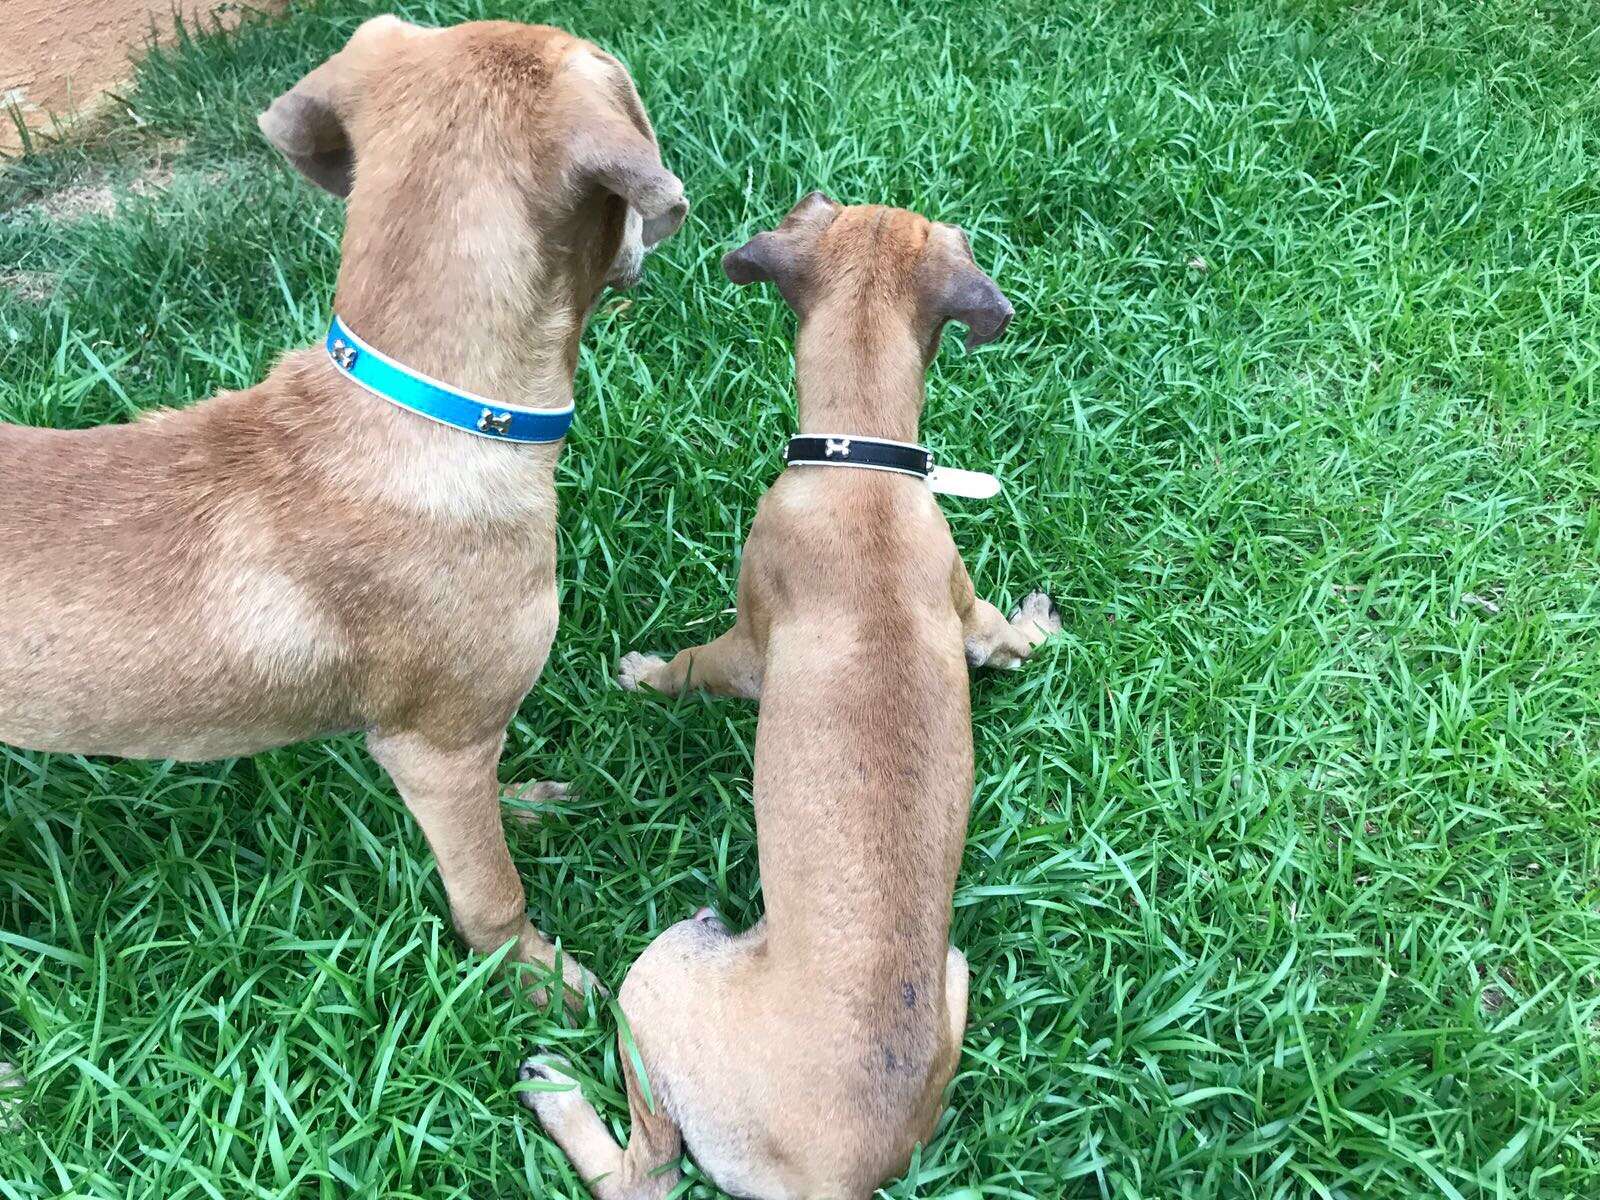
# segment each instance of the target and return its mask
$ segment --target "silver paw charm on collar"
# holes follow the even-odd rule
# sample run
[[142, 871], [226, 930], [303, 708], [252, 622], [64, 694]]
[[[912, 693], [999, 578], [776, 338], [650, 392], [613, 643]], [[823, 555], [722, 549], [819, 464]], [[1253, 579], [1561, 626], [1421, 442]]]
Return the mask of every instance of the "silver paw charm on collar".
[[509, 434], [513, 417], [511, 412], [505, 412], [495, 413], [491, 408], [484, 408], [479, 418], [477, 425], [478, 430], [482, 432], [502, 436]]
[[342, 339], [337, 338], [331, 343], [330, 352], [332, 357], [339, 367], [347, 371], [352, 368], [358, 356], [358, 351]]
[[850, 453], [850, 442], [849, 438], [835, 439], [826, 439], [824, 449], [825, 456], [831, 458], [837, 454], [839, 457], [848, 458]]

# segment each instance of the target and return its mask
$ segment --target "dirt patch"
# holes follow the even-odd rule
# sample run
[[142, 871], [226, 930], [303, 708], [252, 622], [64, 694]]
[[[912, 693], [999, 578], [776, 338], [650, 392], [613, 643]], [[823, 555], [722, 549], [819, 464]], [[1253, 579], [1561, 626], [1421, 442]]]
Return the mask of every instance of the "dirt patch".
[[18, 115], [31, 132], [49, 133], [104, 106], [106, 92], [131, 76], [131, 57], [141, 53], [154, 29], [170, 40], [176, 14], [190, 25], [215, 21], [231, 26], [246, 9], [279, 9], [284, 0], [252, 0], [247, 4], [217, 0], [3, 0], [3, 28], [0, 32], [0, 153], [18, 151], [23, 143], [12, 116]]
[[39, 213], [52, 221], [73, 222], [88, 216], [110, 216], [115, 212], [116, 194], [107, 183], [84, 183], [63, 188], [47, 195], [32, 206]]
[[54, 295], [56, 280], [51, 273], [35, 271], [0, 272], [0, 288], [23, 302], [38, 304], [47, 303]]
[[[146, 160], [129, 176], [127, 166], [118, 171], [108, 167], [91, 168], [76, 181], [37, 195], [20, 210], [56, 223], [71, 223], [87, 217], [109, 217], [115, 214], [119, 198], [126, 195], [146, 197], [165, 191], [173, 183], [175, 176], [174, 161], [187, 144], [182, 139], [163, 139], [147, 144], [138, 157]], [[225, 177], [223, 172], [213, 169], [199, 175], [208, 182], [215, 183]]]

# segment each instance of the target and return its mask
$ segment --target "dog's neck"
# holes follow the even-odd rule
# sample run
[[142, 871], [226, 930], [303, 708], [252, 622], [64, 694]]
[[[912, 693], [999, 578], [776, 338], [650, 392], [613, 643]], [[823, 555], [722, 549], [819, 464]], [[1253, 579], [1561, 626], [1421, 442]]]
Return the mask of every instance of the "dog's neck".
[[536, 408], [562, 407], [571, 402], [579, 342], [588, 312], [603, 282], [598, 253], [581, 254], [568, 248], [607, 240], [607, 221], [586, 221], [595, 228], [551, 234], [530, 226], [525, 205], [511, 187], [479, 186], [468, 194], [437, 196], [427, 207], [398, 201], [403, 189], [364, 190], [359, 183], [351, 198], [334, 308], [358, 337], [410, 368], [461, 389], [505, 404]]
[[[433, 193], [420, 205], [410, 190], [370, 175], [359, 179], [351, 198], [334, 309], [357, 337], [412, 370], [499, 403], [534, 408], [560, 408], [571, 402], [579, 339], [621, 238], [623, 211], [603, 206], [554, 231], [535, 228], [511, 188], [479, 186], [469, 194]], [[552, 474], [559, 444], [508, 445], [429, 422], [371, 395], [343, 376], [320, 348], [299, 360], [341, 399], [316, 411], [333, 429], [309, 426], [317, 457], [341, 490], [429, 518], [480, 527], [554, 520]]]
[[801, 321], [795, 349], [799, 433], [806, 434], [845, 434], [913, 443], [918, 442], [918, 429], [924, 401], [925, 365], [921, 352], [909, 330], [827, 320], [823, 314]]

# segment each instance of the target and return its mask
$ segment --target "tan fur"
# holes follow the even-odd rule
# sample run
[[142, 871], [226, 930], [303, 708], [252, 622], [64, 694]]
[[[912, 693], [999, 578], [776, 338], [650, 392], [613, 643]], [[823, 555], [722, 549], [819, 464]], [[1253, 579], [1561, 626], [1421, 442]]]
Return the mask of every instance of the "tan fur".
[[[864, 1196], [906, 1167], [915, 1145], [930, 1138], [958, 1060], [966, 1013], [967, 964], [947, 936], [974, 777], [965, 648], [1021, 659], [1058, 624], [1051, 605], [1013, 625], [976, 597], [939, 508], [921, 481], [879, 472], [795, 467], [779, 477], [760, 503], [742, 560], [736, 626], [717, 640], [665, 662], [632, 657], [631, 679], [669, 693], [688, 685], [760, 699], [753, 788], [766, 918], [752, 930], [732, 936], [708, 910], [665, 931], [633, 965], [619, 996], [655, 1102], [653, 1113], [630, 1073], [633, 1138], [621, 1151], [577, 1090], [529, 1092], [530, 1104], [602, 1200], [665, 1197], [677, 1182], [678, 1133], [703, 1170], [727, 1192], [766, 1199]], [[773, 279], [801, 316], [796, 352], [801, 430], [916, 440], [925, 368], [950, 312], [943, 303], [951, 277], [977, 272], [959, 232], [897, 209], [845, 208], [812, 196], [791, 214], [754, 266], [727, 261], [735, 279]], [[532, 1061], [522, 1075], [544, 1089], [571, 1082], [557, 1064]], [[1010, 309], [987, 278], [989, 314], [971, 318], [997, 333]]]
[[[126, 425], [70, 432], [0, 426], [0, 741], [40, 750], [188, 759], [237, 755], [336, 731], [363, 731], [433, 845], [457, 927], [472, 948], [489, 951], [515, 937], [521, 961], [552, 963], [554, 948], [531, 926], [500, 825], [496, 764], [508, 721], [540, 673], [557, 626], [554, 466], [560, 447], [501, 445], [434, 424], [369, 394], [337, 373], [321, 349], [290, 352], [260, 385]], [[591, 45], [555, 29], [493, 22], [426, 31], [385, 16], [365, 23], [346, 47], [263, 114], [262, 129], [310, 176], [336, 192], [349, 176], [326, 163], [355, 161], [335, 310], [371, 345], [433, 377], [508, 403], [550, 407], [567, 403], [585, 317], [620, 258], [632, 200], [597, 182], [585, 163], [620, 160], [658, 192], [647, 204], [682, 215], [681, 185], [664, 171], [624, 67]], [[568, 962], [567, 983], [583, 984], [587, 973]]]

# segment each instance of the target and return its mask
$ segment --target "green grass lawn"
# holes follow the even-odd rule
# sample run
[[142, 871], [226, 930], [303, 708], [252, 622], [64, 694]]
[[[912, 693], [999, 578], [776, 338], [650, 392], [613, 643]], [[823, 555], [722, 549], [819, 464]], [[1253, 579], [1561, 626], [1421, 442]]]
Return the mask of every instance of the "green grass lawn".
[[[400, 11], [426, 23], [499, 15], [556, 23], [592, 37], [627, 60], [695, 209], [639, 289], [598, 309], [579, 370], [578, 422], [560, 470], [563, 624], [548, 668], [511, 731], [505, 779], [571, 778], [583, 794], [510, 835], [535, 921], [615, 985], [657, 931], [708, 902], [743, 926], [761, 913], [749, 793], [755, 711], [732, 702], [636, 698], [611, 682], [619, 653], [697, 643], [729, 619], [739, 546], [792, 423], [790, 315], [770, 289], [735, 290], [717, 259], [814, 187], [959, 223], [1019, 311], [1008, 338], [969, 358], [950, 340], [931, 377], [923, 437], [953, 464], [1001, 472], [1001, 500], [945, 504], [980, 592], [1005, 605], [1042, 584], [1062, 603], [1066, 633], [1019, 673], [974, 680], [977, 785], [952, 934], [973, 965], [972, 1015], [945, 1122], [892, 1197], [1592, 1197], [1600, 1194], [1600, 184], [1600, 10], [1575, 0], [927, 3], [415, 0]], [[610, 1011], [573, 1018], [510, 1000], [455, 943], [425, 842], [355, 738], [204, 766], [93, 761], [0, 749], [0, 1054], [28, 1075], [0, 1116], [0, 1197], [582, 1196], [568, 1163], [514, 1099], [513, 1070], [533, 1046], [556, 1046], [594, 1074], [601, 1103], [624, 1123]], [[0, 418], [68, 427], [116, 420], [259, 379], [282, 349], [320, 336], [335, 274], [343, 211], [268, 152], [253, 116], [377, 8], [334, 1], [151, 57], [121, 116], [89, 140], [20, 162], [0, 177]]]

